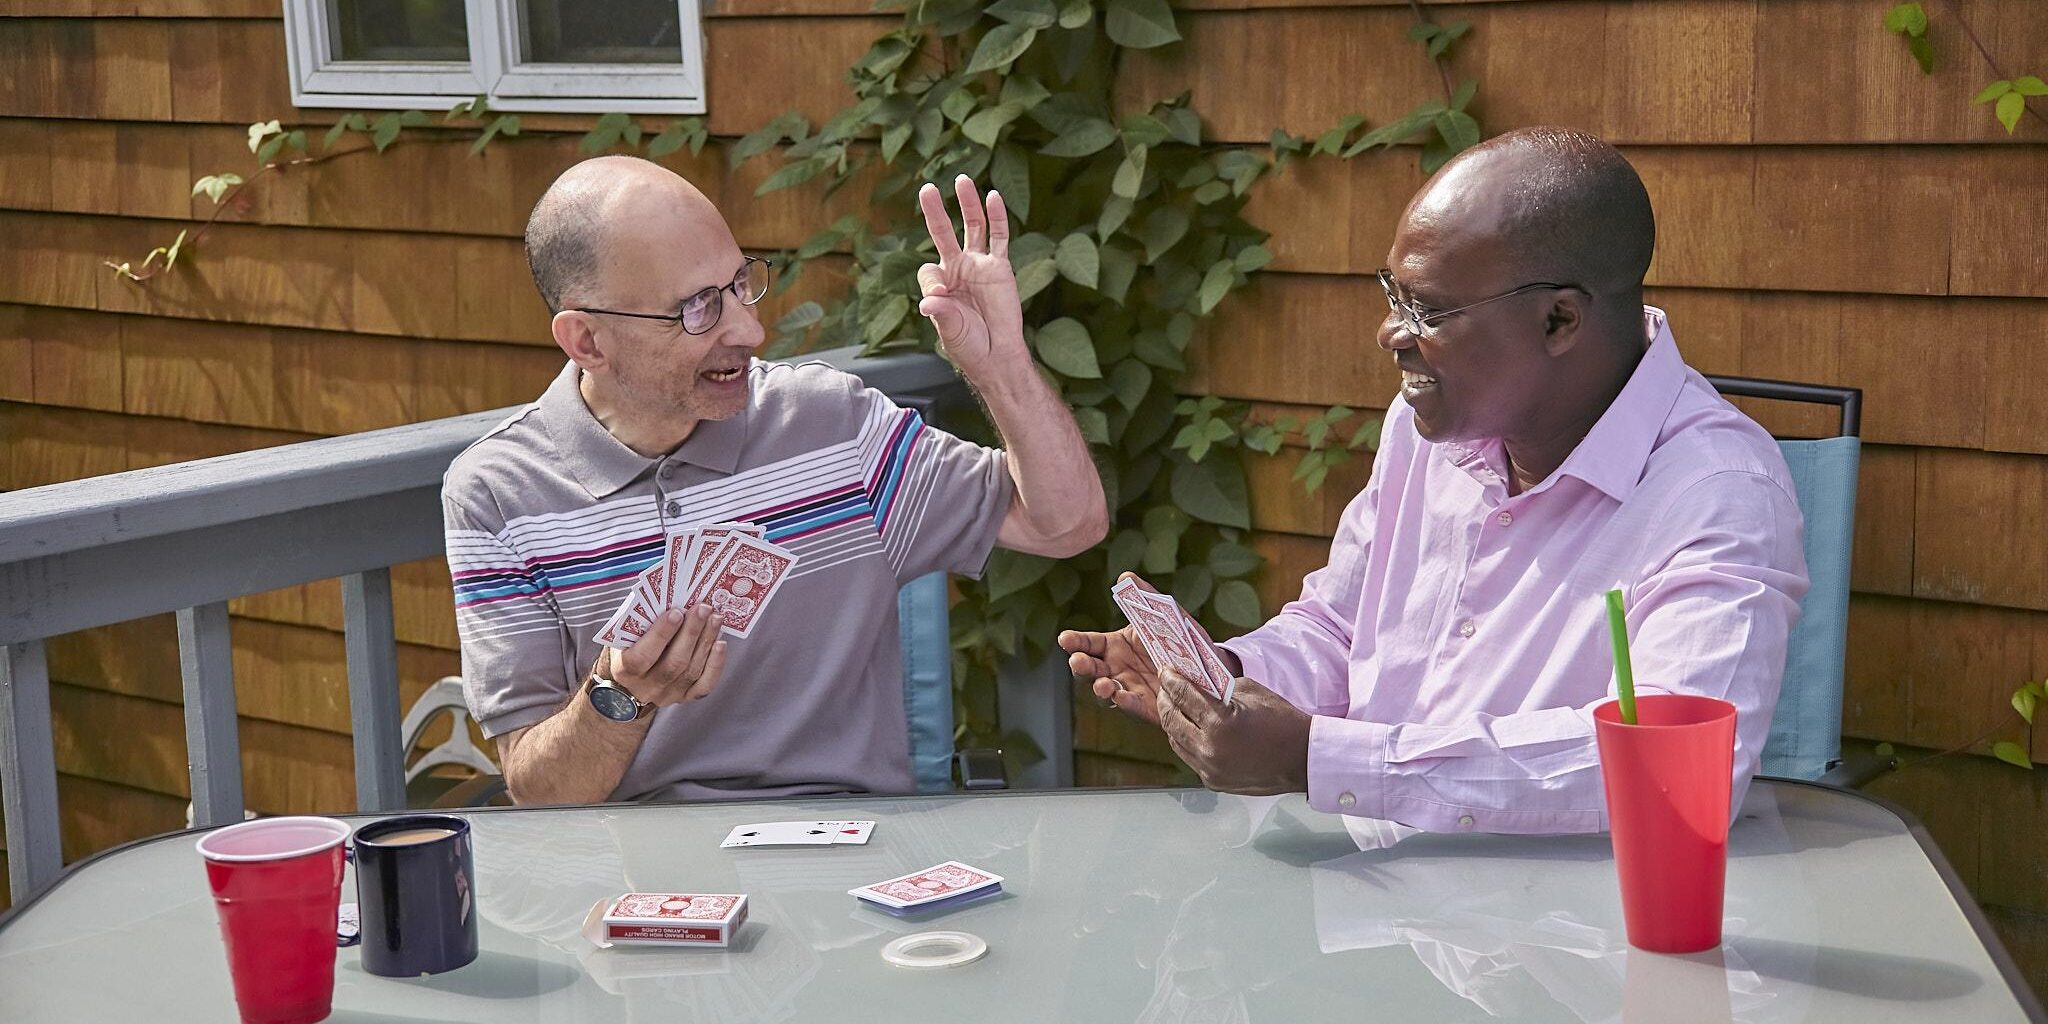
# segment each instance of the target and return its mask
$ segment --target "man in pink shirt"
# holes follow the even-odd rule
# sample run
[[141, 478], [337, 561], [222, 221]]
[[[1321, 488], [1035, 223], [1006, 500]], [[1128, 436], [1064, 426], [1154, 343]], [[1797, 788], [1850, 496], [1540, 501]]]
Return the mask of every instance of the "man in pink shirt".
[[1734, 797], [1738, 804], [1759, 761], [1807, 580], [1795, 494], [1776, 442], [1684, 364], [1662, 311], [1642, 304], [1642, 281], [1653, 251], [1654, 220], [1643, 184], [1619, 152], [1583, 132], [1537, 127], [1508, 133], [1458, 156], [1410, 201], [1380, 280], [1391, 308], [1376, 337], [1403, 372], [1367, 486], [1343, 512], [1328, 565], [1305, 578], [1301, 596], [1260, 628], [1220, 646], [1240, 678], [1228, 707], [1171, 673], [1158, 678], [1130, 632], [1061, 634], [1073, 670], [1122, 709], [1162, 725], [1174, 749], [1213, 789], [1254, 795], [1305, 791], [1316, 810], [1345, 814], [1361, 842], [1386, 843], [1410, 831], [1589, 832], [1606, 828], [1591, 709], [1612, 695], [1612, 663], [1601, 595], [1617, 585], [1625, 591], [1638, 690], [1719, 696], [1738, 707]]

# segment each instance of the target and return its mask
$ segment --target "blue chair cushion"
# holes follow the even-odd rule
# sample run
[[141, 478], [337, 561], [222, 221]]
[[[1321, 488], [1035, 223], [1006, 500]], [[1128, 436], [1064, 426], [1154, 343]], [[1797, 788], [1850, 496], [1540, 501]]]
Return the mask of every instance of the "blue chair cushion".
[[917, 578], [899, 589], [899, 613], [904, 676], [904, 699], [913, 775], [918, 793], [942, 793], [952, 791], [951, 763], [954, 751], [948, 576], [942, 571]]
[[1819, 778], [1839, 756], [1851, 556], [1860, 451], [1860, 439], [1848, 436], [1813, 440], [1780, 440], [1780, 446], [1790, 470], [1804, 520], [1804, 549], [1810, 581], [1800, 620], [1790, 634], [1784, 681], [1762, 758], [1762, 774], [1807, 779]]

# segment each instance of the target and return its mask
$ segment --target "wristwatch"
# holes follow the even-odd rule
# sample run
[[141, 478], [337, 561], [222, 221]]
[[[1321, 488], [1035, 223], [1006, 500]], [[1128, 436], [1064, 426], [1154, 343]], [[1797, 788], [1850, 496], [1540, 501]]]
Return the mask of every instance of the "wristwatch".
[[649, 713], [653, 706], [639, 700], [622, 687], [602, 673], [602, 658], [598, 666], [593, 666], [588, 694], [592, 707], [605, 718], [622, 723], [631, 723]]

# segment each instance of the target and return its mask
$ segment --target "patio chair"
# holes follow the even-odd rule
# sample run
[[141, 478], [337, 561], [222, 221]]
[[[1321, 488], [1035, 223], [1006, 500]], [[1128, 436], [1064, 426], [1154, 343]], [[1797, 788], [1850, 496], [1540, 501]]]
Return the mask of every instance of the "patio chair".
[[1860, 390], [1771, 380], [1709, 375], [1706, 379], [1725, 395], [1832, 405], [1840, 409], [1836, 437], [1778, 439], [1789, 468], [1805, 523], [1804, 550], [1810, 581], [1800, 619], [1790, 635], [1784, 681], [1761, 762], [1760, 774], [1855, 786], [1882, 770], [1882, 766], [1842, 764], [1840, 749], [1851, 553], [1860, 451]]
[[[999, 751], [980, 749], [954, 750], [948, 579], [945, 573], [932, 573], [902, 586], [898, 595], [904, 667], [904, 698], [914, 780], [919, 793], [942, 793], [957, 788], [973, 791], [1007, 788]], [[403, 732], [410, 752], [433, 715], [444, 710], [454, 715], [455, 735], [408, 768], [408, 783], [437, 765], [455, 763], [473, 767], [481, 774], [461, 782], [432, 799], [432, 806], [446, 808], [510, 803], [504, 780], [488, 757], [469, 742], [467, 708], [462, 702], [460, 677], [447, 677], [435, 684], [408, 714]]]

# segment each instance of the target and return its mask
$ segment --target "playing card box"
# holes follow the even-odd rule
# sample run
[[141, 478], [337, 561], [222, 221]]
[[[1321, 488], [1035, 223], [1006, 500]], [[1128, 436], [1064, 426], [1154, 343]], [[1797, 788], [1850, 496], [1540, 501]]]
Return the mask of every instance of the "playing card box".
[[627, 893], [594, 906], [585, 926], [585, 935], [600, 946], [634, 945], [726, 947], [747, 915], [747, 896], [738, 894]]
[[913, 873], [848, 890], [850, 894], [867, 906], [898, 916], [922, 913], [994, 897], [1001, 892], [1002, 877], [957, 861], [949, 861]]

